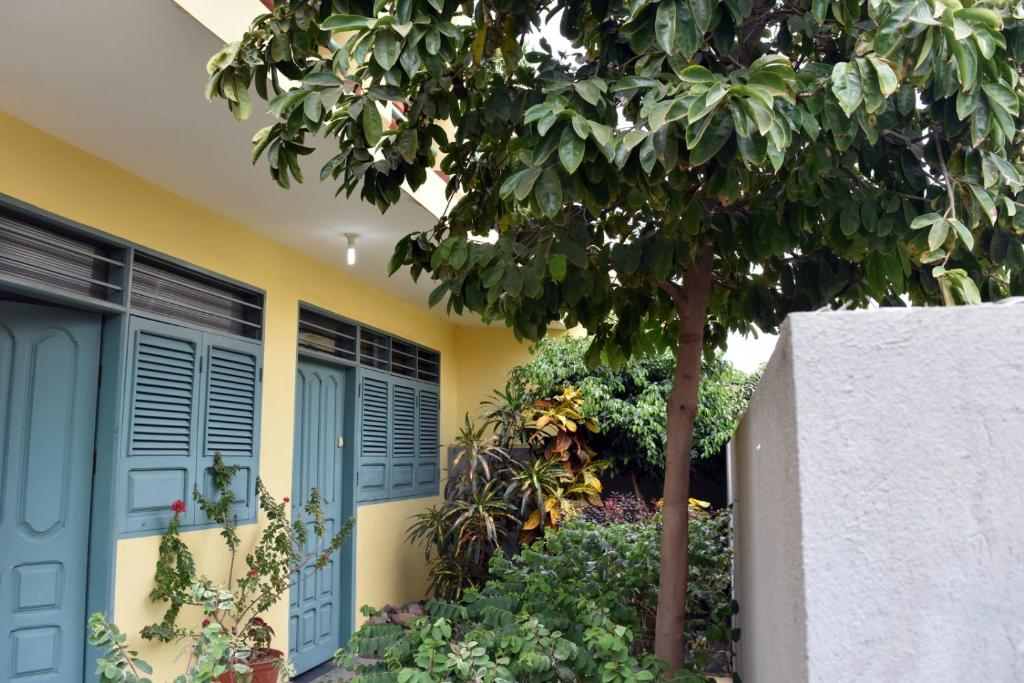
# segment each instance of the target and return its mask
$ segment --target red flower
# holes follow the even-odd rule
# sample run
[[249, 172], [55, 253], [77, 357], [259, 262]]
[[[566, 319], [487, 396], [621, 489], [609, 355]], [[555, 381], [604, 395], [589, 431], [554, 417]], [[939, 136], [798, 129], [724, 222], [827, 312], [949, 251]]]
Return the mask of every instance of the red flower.
[[186, 504], [180, 499], [173, 502], [170, 507], [173, 512], [177, 515], [183, 513], [186, 509]]
[[287, 497], [287, 496], [283, 498], [283, 502], [285, 503], [289, 503], [290, 501], [290, 497]]
[[258, 571], [254, 569], [251, 569], [247, 572], [249, 576], [254, 576], [258, 575]]
[[204, 627], [204, 628], [210, 625], [210, 620], [208, 619], [204, 619], [202, 623], [202, 627]]

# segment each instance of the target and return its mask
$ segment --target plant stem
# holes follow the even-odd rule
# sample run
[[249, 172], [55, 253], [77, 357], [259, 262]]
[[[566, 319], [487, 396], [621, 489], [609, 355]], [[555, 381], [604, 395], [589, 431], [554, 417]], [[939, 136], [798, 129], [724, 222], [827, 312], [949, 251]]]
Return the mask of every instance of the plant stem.
[[[948, 204], [946, 213], [953, 219], [957, 219], [953, 183], [947, 169], [938, 136], [933, 136], [932, 140], [937, 154], [940, 170], [944, 179], [947, 194]], [[951, 285], [947, 276], [943, 275], [938, 278], [938, 282], [944, 305], [949, 306], [955, 306]], [[947, 264], [952, 253], [950, 248], [942, 262], [943, 268]]]

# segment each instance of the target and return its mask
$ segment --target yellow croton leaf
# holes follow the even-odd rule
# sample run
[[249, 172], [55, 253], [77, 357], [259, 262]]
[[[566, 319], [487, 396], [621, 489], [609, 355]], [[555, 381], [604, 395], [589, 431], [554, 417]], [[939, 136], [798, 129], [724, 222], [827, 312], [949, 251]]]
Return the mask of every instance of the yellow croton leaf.
[[693, 498], [689, 498], [688, 502], [690, 506], [695, 507], [702, 509], [709, 509], [711, 506], [709, 502]]
[[522, 527], [523, 531], [526, 531], [536, 529], [541, 523], [541, 510], [534, 510]]

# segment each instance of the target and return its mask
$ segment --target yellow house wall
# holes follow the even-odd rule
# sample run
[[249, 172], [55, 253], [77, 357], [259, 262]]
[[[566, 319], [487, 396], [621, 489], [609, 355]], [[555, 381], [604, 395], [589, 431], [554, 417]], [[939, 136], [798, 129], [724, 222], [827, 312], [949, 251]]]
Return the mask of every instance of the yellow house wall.
[[[509, 368], [525, 362], [530, 358], [530, 348], [528, 344], [519, 343], [509, 329], [497, 327], [460, 328], [455, 341], [459, 361], [457, 381], [461, 389], [456, 408], [456, 419], [461, 426], [465, 413], [475, 418], [479, 411], [481, 402], [491, 396], [495, 390], [504, 388]], [[500, 358], [503, 362], [494, 364], [494, 357]]]
[[[419, 308], [388, 295], [205, 208], [161, 188], [6, 115], [0, 113], [0, 193], [265, 290], [266, 298], [263, 400], [261, 434], [261, 476], [277, 498], [290, 494], [298, 303], [302, 300], [441, 351], [441, 443], [450, 443], [467, 402], [474, 403], [502, 383], [505, 370], [527, 353], [507, 331], [454, 326]], [[404, 538], [410, 516], [436, 499], [423, 499], [363, 506], [357, 512], [356, 606], [403, 602], [423, 596], [426, 587], [422, 550], [406, 545]], [[119, 540], [117, 547], [114, 619], [127, 634], [134, 634], [163, 613], [147, 599], [157, 554], [158, 536]], [[186, 533], [202, 572], [219, 581], [227, 577], [227, 559], [215, 529]], [[139, 642], [141, 654], [156, 667], [156, 680], [170, 679], [181, 667], [176, 648]], [[269, 616], [278, 634], [277, 646], [287, 650], [287, 601], [282, 599]], [[242, 528], [243, 551], [252, 545], [258, 526]], [[465, 354], [466, 368], [459, 366]]]

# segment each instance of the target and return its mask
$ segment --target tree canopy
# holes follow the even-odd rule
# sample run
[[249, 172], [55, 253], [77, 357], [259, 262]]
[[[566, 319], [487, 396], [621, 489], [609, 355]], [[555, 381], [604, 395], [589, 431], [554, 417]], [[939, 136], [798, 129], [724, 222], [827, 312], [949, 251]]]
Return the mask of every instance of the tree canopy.
[[[521, 338], [540, 339], [552, 321], [583, 325], [594, 337], [587, 359], [620, 359], [661, 347], [675, 348], [677, 362], [669, 399], [664, 524], [655, 650], [674, 673], [683, 665], [688, 474], [703, 350], [724, 343], [730, 331], [775, 330], [788, 311], [845, 305], [974, 302], [1024, 293], [1024, 260], [1020, 128], [1022, 4], [996, 0], [278, 0], [272, 13], [256, 18], [247, 34], [210, 59], [207, 96], [223, 98], [239, 119], [252, 114], [251, 86], [276, 120], [254, 138], [253, 161], [263, 156], [280, 186], [302, 180], [301, 158], [322, 144], [338, 144], [319, 176], [385, 210], [438, 168], [448, 179], [449, 208], [434, 226], [408, 235], [396, 245], [391, 272], [407, 267], [415, 279], [426, 273], [437, 283], [429, 302], [509, 324]], [[571, 48], [561, 55], [535, 35], [552, 20]], [[403, 119], [383, 120], [384, 104], [404, 109]]]
[[[966, 302], [1024, 292], [1020, 171], [1018, 53], [1024, 46], [1019, 4], [946, 0], [807, 1], [697, 0], [555, 2], [423, 0], [305, 0], [286, 2], [255, 22], [249, 34], [211, 59], [208, 94], [225, 97], [238, 117], [251, 113], [249, 86], [270, 100], [268, 110], [281, 120], [257, 134], [253, 155], [266, 154], [273, 177], [283, 186], [302, 178], [300, 163], [315, 134], [337, 139], [341, 149], [320, 172], [383, 209], [399, 200], [402, 182], [417, 187], [440, 159], [454, 203], [438, 225], [399, 242], [392, 265], [430, 274], [439, 284], [431, 300], [509, 323], [524, 337], [539, 338], [552, 319], [584, 324], [613, 357], [648, 348], [658, 335], [674, 339], [672, 302], [656, 285], [678, 279], [700, 249], [713, 247], [715, 275], [708, 308], [709, 341], [722, 343], [728, 330], [774, 329], [788, 311], [872, 299], [895, 305], [904, 292], [917, 304], [940, 298], [939, 280], [949, 282]], [[527, 50], [526, 36], [560, 13], [560, 31], [576, 50], [556, 55], [544, 41]], [[389, 101], [406, 107], [407, 122], [383, 122], [377, 106]]]

